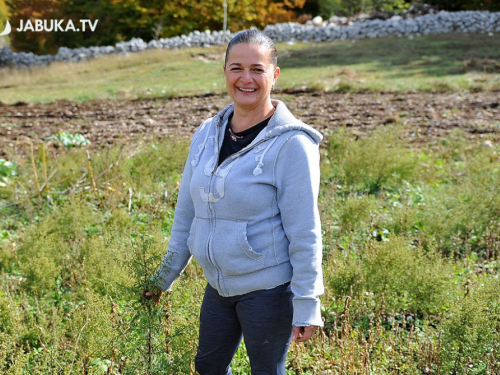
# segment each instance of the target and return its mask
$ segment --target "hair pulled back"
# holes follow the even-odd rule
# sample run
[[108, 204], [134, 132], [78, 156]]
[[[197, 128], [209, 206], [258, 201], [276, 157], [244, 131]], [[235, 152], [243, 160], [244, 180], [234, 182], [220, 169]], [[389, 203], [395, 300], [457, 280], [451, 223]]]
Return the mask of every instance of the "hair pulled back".
[[277, 57], [278, 59], [277, 50], [274, 41], [269, 37], [260, 31], [255, 29], [251, 29], [240, 32], [233, 37], [229, 43], [226, 50], [225, 59], [225, 65], [227, 64], [229, 53], [232, 47], [238, 44], [254, 44], [266, 48], [269, 52], [269, 56], [270, 62], [277, 68]]

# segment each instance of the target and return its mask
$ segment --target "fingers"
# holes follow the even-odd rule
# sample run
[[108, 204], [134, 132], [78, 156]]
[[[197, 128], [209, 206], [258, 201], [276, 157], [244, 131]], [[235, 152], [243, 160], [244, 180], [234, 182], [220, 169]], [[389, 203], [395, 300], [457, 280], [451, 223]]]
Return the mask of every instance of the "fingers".
[[154, 306], [157, 307], [160, 301], [162, 295], [162, 291], [160, 291], [155, 295], [154, 300], [155, 302]]
[[298, 342], [304, 342], [309, 340], [317, 329], [319, 327], [315, 326], [308, 326], [302, 327], [298, 326], [294, 326], [292, 334], [292, 340], [294, 340]]
[[143, 296], [147, 298], [147, 299], [151, 299], [153, 297], [153, 293], [149, 291], [143, 290], [142, 292]]
[[154, 306], [156, 307], [159, 303], [161, 298], [162, 292], [163, 291], [159, 291], [155, 293], [154, 293], [150, 291], [144, 290], [143, 289], [142, 294], [146, 299], [153, 299], [155, 303]]

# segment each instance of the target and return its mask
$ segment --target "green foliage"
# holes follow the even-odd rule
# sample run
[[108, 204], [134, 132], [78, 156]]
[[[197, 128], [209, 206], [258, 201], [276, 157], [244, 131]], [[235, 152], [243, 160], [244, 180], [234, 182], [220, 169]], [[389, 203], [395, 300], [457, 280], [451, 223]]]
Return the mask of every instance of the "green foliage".
[[498, 278], [477, 278], [474, 283], [466, 283], [466, 294], [454, 304], [450, 311], [449, 317], [443, 326], [444, 330], [443, 339], [444, 344], [442, 354], [444, 365], [444, 370], [456, 374], [485, 374], [489, 370], [496, 374], [500, 368], [499, 344], [500, 340], [500, 296], [499, 291], [500, 283]]
[[379, 308], [386, 308], [390, 311], [403, 312], [410, 312], [417, 315], [428, 314], [438, 314], [449, 305], [454, 295], [453, 288], [453, 268], [434, 250], [426, 251], [418, 247], [411, 246], [407, 238], [393, 238], [388, 241], [376, 243], [365, 250], [363, 258], [351, 255], [334, 263], [330, 272], [329, 283], [333, 293], [337, 297], [344, 298], [351, 293], [357, 298], [364, 292], [373, 296], [375, 305]]
[[345, 199], [340, 199], [332, 205], [332, 214], [338, 218], [339, 227], [339, 231], [350, 233], [360, 230], [367, 232], [370, 226], [370, 221], [375, 210], [377, 201], [372, 196], [362, 195], [360, 196], [351, 194]]
[[32, 226], [26, 234], [25, 240], [18, 250], [21, 270], [25, 278], [24, 282], [27, 288], [37, 294], [42, 295], [55, 292], [57, 276], [61, 275], [64, 285], [70, 285], [76, 283], [81, 283], [81, 272], [75, 273], [74, 263], [81, 264], [85, 255], [81, 253], [81, 242], [87, 238], [86, 233], [93, 225], [97, 224], [99, 219], [90, 206], [80, 201], [74, 200], [63, 205], [42, 221], [38, 225]]
[[1, 292], [0, 293], [0, 332], [8, 332], [11, 328], [12, 324], [11, 315], [10, 310], [11, 312], [12, 307], [8, 298]]
[[359, 139], [355, 141], [343, 131], [336, 132], [327, 141], [328, 160], [331, 170], [327, 171], [327, 176], [339, 180], [349, 187], [358, 190], [367, 192], [371, 194], [377, 194], [382, 189], [387, 189], [404, 180], [412, 178], [416, 167], [416, 161], [411, 151], [398, 139], [396, 134], [387, 130], [383, 130], [375, 133], [368, 138]]
[[[155, 38], [176, 36], [198, 30], [223, 30], [223, 16], [222, 1], [207, 1], [201, 2], [190, 0], [163, 1], [125, 0], [116, 1], [112, 0], [89, 1], [79, 0], [8, 0], [11, 9], [13, 25], [17, 27], [20, 19], [60, 19], [71, 20], [78, 26], [81, 19], [88, 19], [94, 22], [98, 20], [96, 31], [89, 30], [78, 32], [34, 32], [18, 33], [12, 36], [12, 46], [18, 50], [40, 53], [55, 53], [58, 47], [77, 47], [99, 45], [109, 45], [136, 37], [140, 37], [147, 41]], [[304, 4], [305, 0], [294, 0], [283, 2], [262, 0], [252, 1], [240, 1], [228, 0], [228, 28], [234, 31], [256, 26], [262, 28], [269, 23], [291, 20], [295, 15], [294, 9], [300, 9]]]
[[494, 12], [496, 11], [500, 11], [500, 5], [497, 1], [493, 0], [429, 0], [424, 3], [437, 6], [440, 9], [452, 11], [471, 10], [486, 10]]
[[415, 184], [406, 183], [405, 187], [399, 191], [398, 197], [394, 200], [395, 214], [389, 227], [399, 234], [416, 235], [424, 246], [428, 243], [435, 243], [443, 253], [459, 256], [467, 256], [472, 252], [476, 252], [488, 258], [498, 251], [495, 234], [500, 226], [499, 217], [495, 214], [500, 208], [500, 199], [498, 192], [500, 182], [498, 173], [500, 170], [495, 149], [467, 145], [460, 141], [450, 138], [432, 152], [419, 154], [420, 162], [421, 183]]
[[2, 30], [3, 31], [6, 25], [6, 21], [8, 20], [9, 16], [9, 14], [7, 6], [5, 0], [0, 0], [0, 30]]
[[65, 147], [66, 151], [74, 147], [80, 147], [84, 145], [88, 145], [91, 143], [85, 137], [80, 134], [73, 134], [59, 131], [54, 135], [47, 138], [46, 142], [53, 140], [61, 144]]
[[[460, 373], [464, 367], [475, 373], [498, 373], [498, 306], [498, 258], [500, 247], [498, 236], [498, 147], [484, 147], [456, 132], [445, 139], [411, 149], [399, 139], [396, 129], [388, 127], [362, 139], [348, 136], [346, 130], [330, 135], [322, 152], [321, 216], [324, 233], [324, 269], [326, 292], [322, 299], [325, 328], [307, 345], [292, 344], [287, 367], [288, 373], [398, 373], [413, 374], [444, 371]], [[30, 162], [18, 162], [15, 180], [27, 189], [0, 199], [0, 204], [14, 203], [2, 211], [0, 227], [0, 373], [73, 373], [77, 374], [192, 373], [198, 330], [198, 311], [206, 282], [200, 267], [194, 262], [175, 284], [173, 292], [164, 295], [159, 305], [143, 299], [141, 291], [152, 287], [151, 278], [167, 248], [177, 191], [189, 142], [166, 139], [90, 152], [90, 162], [84, 149], [72, 148], [58, 157], [47, 151], [45, 168], [41, 151], [35, 152], [35, 166], [40, 177], [47, 171], [57, 170], [54, 180], [68, 179], [33, 197], [34, 179]], [[234, 373], [244, 374], [249, 371], [244, 345], [233, 360]]]
[[0, 187], [5, 187], [7, 184], [11, 184], [12, 180], [12, 178], [16, 176], [16, 164], [12, 162], [0, 158]]
[[395, 12], [404, 10], [405, 8], [409, 7], [410, 3], [408, 0], [318, 0], [317, 2], [319, 6], [320, 14], [325, 17], [329, 17], [333, 15], [346, 16], [352, 16], [357, 13], [362, 12], [370, 13], [372, 11], [391, 11]]

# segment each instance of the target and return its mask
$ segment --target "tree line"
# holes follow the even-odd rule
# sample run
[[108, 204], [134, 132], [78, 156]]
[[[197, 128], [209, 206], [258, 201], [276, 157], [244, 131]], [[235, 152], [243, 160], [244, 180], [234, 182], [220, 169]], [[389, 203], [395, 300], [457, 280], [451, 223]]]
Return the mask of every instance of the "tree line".
[[[117, 42], [137, 37], [147, 40], [170, 37], [188, 33], [195, 30], [222, 30], [224, 17], [223, 0], [77, 0], [0, 0], [0, 31], [4, 28], [8, 19], [14, 31], [9, 35], [11, 48], [17, 51], [29, 51], [40, 54], [55, 53], [61, 45], [72, 48], [100, 45], [113, 45]], [[400, 12], [409, 7], [414, 0], [239, 0], [227, 0], [227, 9], [228, 29], [232, 31], [241, 30], [253, 26], [262, 28], [271, 23], [303, 20], [319, 14], [327, 18], [333, 15], [349, 16], [359, 12], [384, 11]], [[79, 24], [81, 20], [99, 21], [96, 29], [87, 28], [78, 32], [54, 31], [34, 31], [16, 32], [15, 29], [29, 20], [64, 20]], [[500, 2], [496, 0], [427, 0], [426, 3], [445, 10], [481, 10], [500, 11]]]

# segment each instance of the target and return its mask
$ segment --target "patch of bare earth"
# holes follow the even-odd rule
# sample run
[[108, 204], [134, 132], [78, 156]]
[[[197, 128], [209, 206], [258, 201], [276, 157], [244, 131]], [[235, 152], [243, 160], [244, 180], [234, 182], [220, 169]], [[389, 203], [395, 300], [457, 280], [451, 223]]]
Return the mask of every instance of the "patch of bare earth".
[[[26, 155], [31, 140], [36, 145], [57, 132], [79, 133], [92, 142], [90, 148], [102, 148], [117, 144], [131, 144], [139, 140], [179, 136], [189, 137], [203, 120], [214, 115], [232, 101], [227, 95], [210, 95], [161, 99], [145, 99], [129, 101], [98, 101], [84, 102], [58, 101], [48, 104], [34, 104], [18, 103], [14, 105], [0, 105], [0, 157], [11, 155]], [[481, 138], [489, 134], [496, 140], [500, 139], [500, 92], [392, 93], [328, 93], [316, 91], [298, 91], [290, 90], [274, 94], [274, 98], [284, 101], [297, 117], [324, 133], [344, 126], [357, 137], [362, 137], [376, 128], [392, 124], [404, 128], [404, 137], [410, 141], [421, 143], [445, 136], [455, 129], [463, 129], [470, 138]]]

